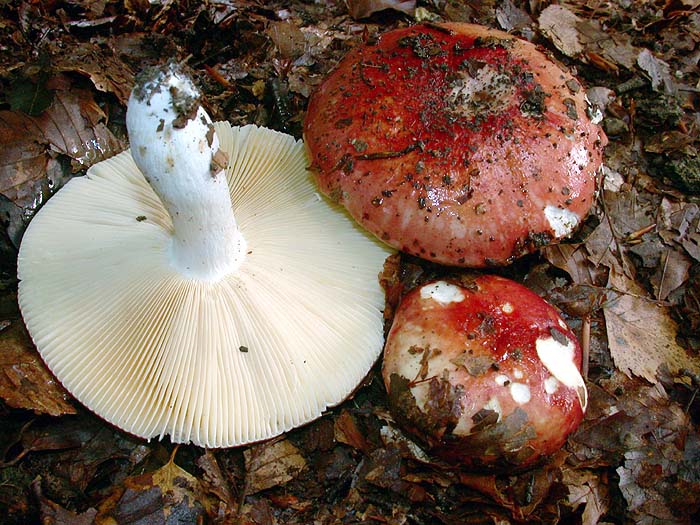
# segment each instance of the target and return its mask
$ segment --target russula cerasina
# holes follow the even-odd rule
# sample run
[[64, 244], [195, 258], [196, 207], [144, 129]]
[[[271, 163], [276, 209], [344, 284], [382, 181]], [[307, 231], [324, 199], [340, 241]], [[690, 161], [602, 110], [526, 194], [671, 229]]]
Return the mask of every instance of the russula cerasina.
[[470, 468], [525, 468], [559, 449], [582, 419], [587, 403], [587, 391], [580, 372], [582, 355], [576, 338], [555, 309], [534, 293], [518, 283], [498, 276], [483, 275], [462, 283], [443, 280], [429, 282], [412, 290], [401, 299], [386, 343], [383, 366], [383, 377], [389, 396], [391, 410], [403, 428], [429, 449], [434, 455]]
[[565, 237], [577, 228], [593, 203], [603, 147], [607, 141], [592, 112], [580, 83], [536, 48], [533, 44], [502, 32], [471, 24], [449, 23], [414, 26], [385, 33], [377, 41], [352, 50], [328, 76], [310, 99], [303, 132], [320, 189], [347, 208], [354, 218], [383, 241], [407, 253], [448, 265], [482, 267], [507, 264], [517, 257]]
[[179, 67], [172, 65], [142, 73], [128, 103], [127, 122], [132, 149], [92, 167], [85, 177], [73, 179], [44, 205], [28, 226], [18, 255], [19, 302], [25, 323], [44, 361], [64, 386], [83, 404], [114, 425], [143, 438], [170, 435], [172, 440], [210, 447], [233, 446], [268, 438], [318, 417], [326, 407], [339, 403], [353, 391], [380, 354], [383, 341], [383, 293], [376, 279], [388, 251], [315, 193], [302, 144], [287, 135], [253, 126], [234, 128], [225, 123], [213, 124], [199, 102], [199, 92]]

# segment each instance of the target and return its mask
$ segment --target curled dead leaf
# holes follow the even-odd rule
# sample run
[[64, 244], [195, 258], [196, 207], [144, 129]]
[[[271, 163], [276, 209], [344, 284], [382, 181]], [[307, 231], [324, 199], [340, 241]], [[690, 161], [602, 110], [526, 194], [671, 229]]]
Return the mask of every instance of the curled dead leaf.
[[611, 294], [604, 308], [604, 313], [608, 335], [608, 343], [611, 355], [617, 368], [628, 376], [639, 376], [652, 383], [658, 382], [658, 372], [661, 366], [666, 366], [671, 373], [676, 373], [683, 369], [695, 374], [700, 374], [700, 359], [691, 355], [676, 342], [678, 327], [666, 308], [647, 297], [643, 288], [636, 282], [616, 271], [610, 271], [609, 287], [618, 292], [616, 298]]
[[244, 451], [244, 455], [246, 467], [245, 494], [249, 495], [277, 486], [282, 485], [292, 480], [307, 466], [305, 458], [301, 454], [298, 448], [286, 439], [280, 439], [252, 446]]
[[69, 414], [75, 414], [76, 410], [70, 402], [71, 397], [55, 379], [47, 369], [39, 357], [21, 321], [13, 321], [9, 326], [0, 332], [0, 397], [9, 406], [33, 411], [38, 414], [47, 414], [53, 416], [59, 416]]
[[373, 13], [389, 9], [399, 11], [411, 15], [414, 13], [416, 6], [416, 0], [346, 0], [350, 15], [356, 20], [368, 17]]
[[113, 494], [101, 503], [94, 521], [95, 525], [122, 525], [184, 523], [198, 523], [203, 521], [212, 504], [210, 499], [203, 489], [198, 479], [174, 463], [174, 453], [167, 464], [155, 471], [127, 478], [121, 487], [117, 488]]
[[541, 13], [538, 20], [541, 32], [563, 53], [568, 56], [574, 57], [580, 54], [584, 51], [584, 47], [580, 41], [577, 26], [581, 20], [577, 15], [565, 7], [560, 5], [553, 4], [545, 8]]

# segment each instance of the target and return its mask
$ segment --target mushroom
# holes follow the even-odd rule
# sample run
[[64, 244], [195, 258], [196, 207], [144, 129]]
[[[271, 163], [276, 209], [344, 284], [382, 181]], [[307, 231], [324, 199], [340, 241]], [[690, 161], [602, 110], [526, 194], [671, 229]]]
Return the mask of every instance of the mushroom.
[[581, 84], [531, 43], [499, 31], [464, 23], [421, 24], [387, 32], [376, 41], [352, 50], [311, 96], [304, 125], [304, 136], [320, 190], [347, 208], [357, 221], [385, 242], [409, 254], [447, 265], [478, 267], [508, 264], [520, 256], [566, 237], [578, 227], [592, 206], [606, 137], [597, 123], [601, 117], [588, 103]]
[[41, 356], [60, 382], [84, 405], [118, 427], [143, 438], [170, 435], [173, 442], [189, 442], [208, 447], [227, 447], [263, 440], [310, 421], [351, 394], [378, 357], [383, 344], [383, 295], [377, 277], [388, 251], [317, 194], [309, 173], [302, 143], [287, 135], [255, 126], [233, 127], [226, 123], [213, 124], [200, 103], [200, 93], [179, 67], [172, 64], [141, 73], [129, 101], [126, 121], [132, 149], [92, 167], [85, 177], [75, 178], [50, 199], [29, 224], [18, 257], [19, 301], [24, 320]]
[[587, 391], [580, 372], [582, 355], [575, 336], [555, 309], [534, 293], [516, 282], [494, 275], [484, 275], [462, 282], [447, 280], [431, 281], [408, 292], [400, 301], [386, 344], [382, 371], [391, 410], [400, 425], [439, 458], [471, 468], [499, 469], [529, 467], [558, 450], [583, 418], [587, 403]]

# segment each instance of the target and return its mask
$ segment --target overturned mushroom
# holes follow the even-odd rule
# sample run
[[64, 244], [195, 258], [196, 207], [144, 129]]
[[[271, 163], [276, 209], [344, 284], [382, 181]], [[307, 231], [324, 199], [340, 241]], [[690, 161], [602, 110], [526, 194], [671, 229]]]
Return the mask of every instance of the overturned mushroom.
[[289, 136], [253, 126], [234, 128], [225, 123], [213, 124], [200, 104], [198, 90], [176, 65], [142, 73], [129, 101], [127, 121], [132, 150], [91, 167], [86, 176], [72, 180], [45, 205], [29, 225], [21, 245], [18, 262], [20, 307], [27, 327], [43, 359], [63, 385], [82, 403], [112, 424], [143, 438], [170, 435], [172, 440], [210, 447], [232, 446], [268, 438], [318, 417], [326, 407], [339, 403], [352, 392], [375, 361], [383, 344], [382, 293], [376, 277], [388, 252], [314, 192], [302, 144]]
[[414, 26], [385, 33], [377, 41], [349, 52], [311, 98], [303, 129], [320, 190], [345, 206], [356, 220], [385, 242], [408, 253], [443, 264], [478, 267], [507, 264], [519, 256], [572, 234], [593, 204], [598, 169], [606, 139], [586, 99], [581, 84], [530, 43], [507, 34], [475, 25], [453, 23]]
[[524, 286], [500, 277], [484, 275], [463, 284], [447, 281], [431, 281], [409, 292], [401, 301], [386, 343], [383, 372], [392, 411], [400, 424], [439, 457], [472, 468], [527, 467], [559, 449], [582, 419], [587, 403], [587, 391], [580, 373], [581, 351], [574, 335], [554, 308]]

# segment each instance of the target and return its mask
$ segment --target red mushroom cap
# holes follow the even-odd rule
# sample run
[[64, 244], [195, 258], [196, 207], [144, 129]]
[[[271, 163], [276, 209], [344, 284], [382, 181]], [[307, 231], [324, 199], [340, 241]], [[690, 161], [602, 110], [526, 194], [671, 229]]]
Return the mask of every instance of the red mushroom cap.
[[580, 374], [581, 351], [576, 339], [554, 307], [520, 284], [497, 276], [480, 276], [464, 286], [446, 281], [432, 281], [409, 292], [400, 303], [385, 346], [383, 374], [392, 413], [405, 430], [416, 437], [436, 456], [472, 468], [526, 467], [559, 449], [582, 419], [587, 401], [585, 384]]
[[597, 173], [607, 138], [589, 116], [590, 109], [580, 83], [530, 43], [507, 34], [475, 25], [451, 23], [414, 26], [385, 33], [376, 43], [353, 49], [311, 97], [304, 125], [305, 139], [321, 191], [343, 204], [357, 221], [385, 242], [405, 252], [443, 264], [478, 267], [507, 264], [515, 258], [571, 234], [593, 204]]

